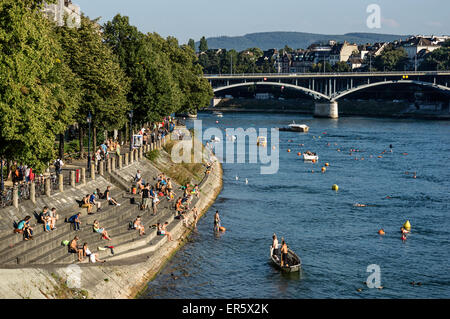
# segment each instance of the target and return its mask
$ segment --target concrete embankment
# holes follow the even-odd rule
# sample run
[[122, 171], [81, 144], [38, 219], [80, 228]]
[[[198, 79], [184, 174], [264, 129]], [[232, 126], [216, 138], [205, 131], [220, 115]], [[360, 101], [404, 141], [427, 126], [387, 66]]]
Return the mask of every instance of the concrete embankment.
[[[146, 286], [147, 282], [154, 278], [173, 254], [185, 244], [187, 236], [192, 231], [192, 227], [186, 227], [180, 219], [174, 219], [173, 209], [167, 202], [158, 212], [157, 217], [149, 217], [146, 228], [147, 236], [140, 237], [136, 234], [124, 234], [128, 235], [136, 235], [131, 240], [120, 242], [114, 249], [116, 253], [112, 256], [108, 250], [99, 252], [100, 258], [108, 260], [103, 264], [77, 263], [34, 265], [3, 265], [0, 270], [0, 279], [2, 283], [0, 290], [0, 298], [93, 298], [97, 299], [110, 298], [135, 298]], [[200, 216], [204, 214], [220, 192], [222, 187], [222, 166], [213, 156], [214, 161], [210, 173], [206, 175], [200, 185], [200, 197], [191, 204], [197, 206]], [[122, 184], [129, 184], [132, 175], [139, 168], [149, 183], [153, 184], [152, 177], [156, 177], [157, 172], [162, 171], [162, 167], [158, 167], [158, 161], [153, 162], [144, 158], [114, 173], [114, 180], [122, 180]], [[168, 230], [172, 233], [173, 241], [168, 241], [166, 236], [156, 236], [156, 231], [148, 226], [154, 223], [168, 221], [169, 225]], [[101, 188], [110, 183], [97, 180]], [[192, 223], [193, 217], [191, 213], [188, 217], [188, 225]], [[146, 213], [136, 211], [137, 214], [150, 215]], [[121, 215], [126, 211], [118, 211]]]

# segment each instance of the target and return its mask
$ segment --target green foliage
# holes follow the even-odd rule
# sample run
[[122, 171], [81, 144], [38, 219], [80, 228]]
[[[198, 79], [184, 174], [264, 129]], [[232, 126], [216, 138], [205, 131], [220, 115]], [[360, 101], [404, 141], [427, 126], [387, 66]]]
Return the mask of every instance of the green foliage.
[[421, 70], [450, 70], [450, 40], [446, 40], [442, 45], [442, 47], [435, 50], [428, 54], [424, 60], [421, 64], [419, 68]]
[[208, 46], [207, 41], [204, 35], [200, 40], [199, 49], [200, 52], [206, 52], [208, 50]]
[[332, 68], [331, 64], [327, 62], [325, 62], [325, 67], [322, 61], [315, 64], [313, 64], [310, 71], [313, 72], [332, 72], [333, 69]]
[[402, 48], [394, 48], [391, 44], [384, 49], [380, 55], [376, 57], [373, 64], [376, 70], [382, 71], [386, 70], [387, 71], [403, 71], [408, 62], [407, 52]]
[[129, 102], [133, 105], [136, 120], [142, 122], [148, 121], [153, 122], [158, 121], [174, 112], [193, 110], [208, 105], [212, 94], [212, 90], [208, 82], [202, 78], [202, 70], [200, 66], [195, 64], [197, 59], [192, 48], [186, 45], [180, 47], [177, 40], [171, 36], [165, 39], [155, 33], [145, 35], [139, 32], [136, 27], [130, 26], [128, 18], [117, 15], [111, 21], [106, 23], [104, 29], [105, 41], [119, 57], [120, 64], [131, 80], [131, 89], [127, 97]]
[[109, 130], [121, 128], [124, 124], [126, 120], [126, 112], [129, 107], [126, 97], [129, 90], [129, 80], [122, 69], [116, 56], [108, 46], [104, 45], [102, 37], [98, 26], [95, 21], [91, 21], [86, 17], [82, 16], [80, 29], [73, 29], [66, 27], [62, 27], [58, 29], [61, 34], [62, 44], [66, 52], [66, 58], [72, 70], [81, 80], [80, 92], [82, 97], [79, 110], [76, 117], [79, 124], [85, 127], [87, 126], [86, 118], [90, 111], [92, 115], [92, 125], [99, 130]]
[[159, 157], [160, 153], [160, 151], [156, 149], [151, 151], [146, 154], [147, 159], [148, 159], [153, 162]]
[[351, 68], [350, 65], [345, 62], [341, 61], [333, 65], [332, 69], [336, 72], [351, 72]]
[[[41, 1], [25, 1], [3, 0], [0, 4], [0, 120], [1, 124], [0, 129], [0, 156], [5, 159], [14, 160], [30, 165], [38, 172], [42, 172], [55, 155], [53, 146], [55, 135], [63, 132], [72, 119], [77, 102], [77, 97], [64, 81], [67, 76], [71, 77], [71, 72], [62, 58], [63, 54], [54, 32], [54, 27], [39, 11]], [[71, 83], [76, 86], [76, 80]]]
[[196, 51], [196, 47], [195, 42], [193, 39], [189, 39], [188, 42], [188, 44], [187, 44], [192, 50], [193, 51], [195, 52]]

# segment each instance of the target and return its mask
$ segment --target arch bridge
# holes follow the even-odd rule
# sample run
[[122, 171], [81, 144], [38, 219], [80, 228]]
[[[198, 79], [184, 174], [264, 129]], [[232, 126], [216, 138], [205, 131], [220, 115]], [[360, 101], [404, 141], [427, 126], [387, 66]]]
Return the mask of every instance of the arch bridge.
[[289, 73], [285, 74], [281, 73], [261, 74], [207, 74], [203, 76], [208, 79], [213, 89], [214, 93], [231, 88], [254, 85], [260, 86], [264, 85], [285, 87], [300, 91], [313, 97], [315, 101], [315, 108], [314, 115], [317, 117], [323, 117], [338, 118], [338, 100], [346, 95], [375, 86], [387, 86], [395, 84], [412, 84], [427, 87], [450, 95], [450, 71], [396, 71], [394, 72], [356, 72], [334, 73]]

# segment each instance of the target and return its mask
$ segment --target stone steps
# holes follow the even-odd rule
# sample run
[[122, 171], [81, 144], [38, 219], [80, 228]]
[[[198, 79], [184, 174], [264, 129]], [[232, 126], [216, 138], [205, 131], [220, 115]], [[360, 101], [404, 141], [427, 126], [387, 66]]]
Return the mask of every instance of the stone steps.
[[[100, 234], [93, 232], [92, 224], [88, 225], [82, 223], [82, 230], [77, 232], [74, 231], [71, 224], [65, 224], [66, 227], [44, 242], [40, 243], [40, 240], [33, 245], [34, 239], [26, 242], [32, 244], [31, 247], [26, 247], [19, 252], [14, 250], [14, 258], [2, 262], [10, 264], [12, 263], [25, 264], [39, 261], [39, 256], [45, 254], [45, 252], [54, 250], [60, 246], [63, 240], [71, 240], [76, 235], [80, 236], [80, 240], [87, 240], [94, 237], [101, 237]], [[121, 214], [120, 216], [112, 216], [100, 223], [101, 227], [105, 227], [111, 235], [117, 228], [122, 226], [125, 220], [133, 217], [133, 213], [137, 211], [137, 205], [132, 209], [126, 207], [120, 210], [111, 212], [117, 212]], [[52, 233], [46, 233], [50, 235]], [[37, 237], [42, 238], [43, 236]], [[116, 208], [121, 208], [121, 206]]]
[[[14, 233], [12, 228], [7, 231], [0, 231], [0, 255], [3, 250], [12, 246], [15, 246], [20, 243], [24, 242], [22, 234]], [[82, 222], [85, 216], [94, 217], [98, 214], [90, 215], [86, 215], [86, 209], [80, 207], [75, 203], [70, 209], [66, 209], [63, 211], [59, 211], [57, 208], [57, 212], [60, 217], [56, 224], [57, 228], [61, 227], [64, 223], [64, 219], [72, 216], [77, 212], [82, 212]], [[33, 220], [32, 225], [34, 237], [44, 232], [44, 224], [38, 223], [36, 219], [31, 219]], [[104, 200], [99, 200], [102, 204], [102, 208], [101, 213], [102, 213], [110, 208], [114, 208], [115, 207], [110, 205]], [[113, 196], [119, 201], [119, 203], [125, 202], [120, 199], [120, 197], [123, 197], [125, 193], [122, 192]], [[96, 207], [92, 210], [95, 211]], [[33, 224], [34, 221], [37, 224]], [[32, 213], [28, 214], [31, 216]], [[51, 207], [48, 208], [51, 209]]]
[[[71, 232], [72, 224], [64, 222], [64, 218], [60, 218], [57, 222], [57, 229], [50, 232], [45, 232], [43, 229], [43, 224], [39, 224], [33, 228], [34, 233], [33, 240], [24, 241], [22, 238], [22, 234], [12, 234], [13, 238], [20, 241], [17, 241], [13, 247], [8, 247], [0, 251], [0, 264], [5, 262], [10, 259], [32, 249], [37, 246], [41, 245], [48, 241], [57, 240], [63, 235]], [[123, 210], [127, 210], [122, 205], [126, 203], [130, 199], [125, 199], [119, 200], [121, 202], [121, 206], [111, 206], [107, 209], [103, 209], [99, 212], [92, 215], [86, 215], [81, 218], [82, 226], [92, 223], [95, 219], [99, 219], [100, 225], [107, 223], [107, 219], [114, 215], [114, 216]], [[73, 212], [68, 215], [73, 215]]]

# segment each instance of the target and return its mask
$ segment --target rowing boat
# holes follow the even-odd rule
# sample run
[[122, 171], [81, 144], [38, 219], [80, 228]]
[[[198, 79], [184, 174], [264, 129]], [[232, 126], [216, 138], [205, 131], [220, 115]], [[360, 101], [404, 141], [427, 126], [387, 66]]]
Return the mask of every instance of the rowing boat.
[[278, 254], [274, 255], [273, 252], [273, 248], [271, 245], [270, 250], [270, 257], [272, 262], [275, 266], [277, 268], [283, 271], [284, 272], [296, 272], [300, 270], [301, 266], [301, 260], [292, 250], [288, 248], [288, 253], [287, 264], [288, 266], [283, 265], [283, 268], [281, 265], [281, 256], [280, 249], [278, 249]]

